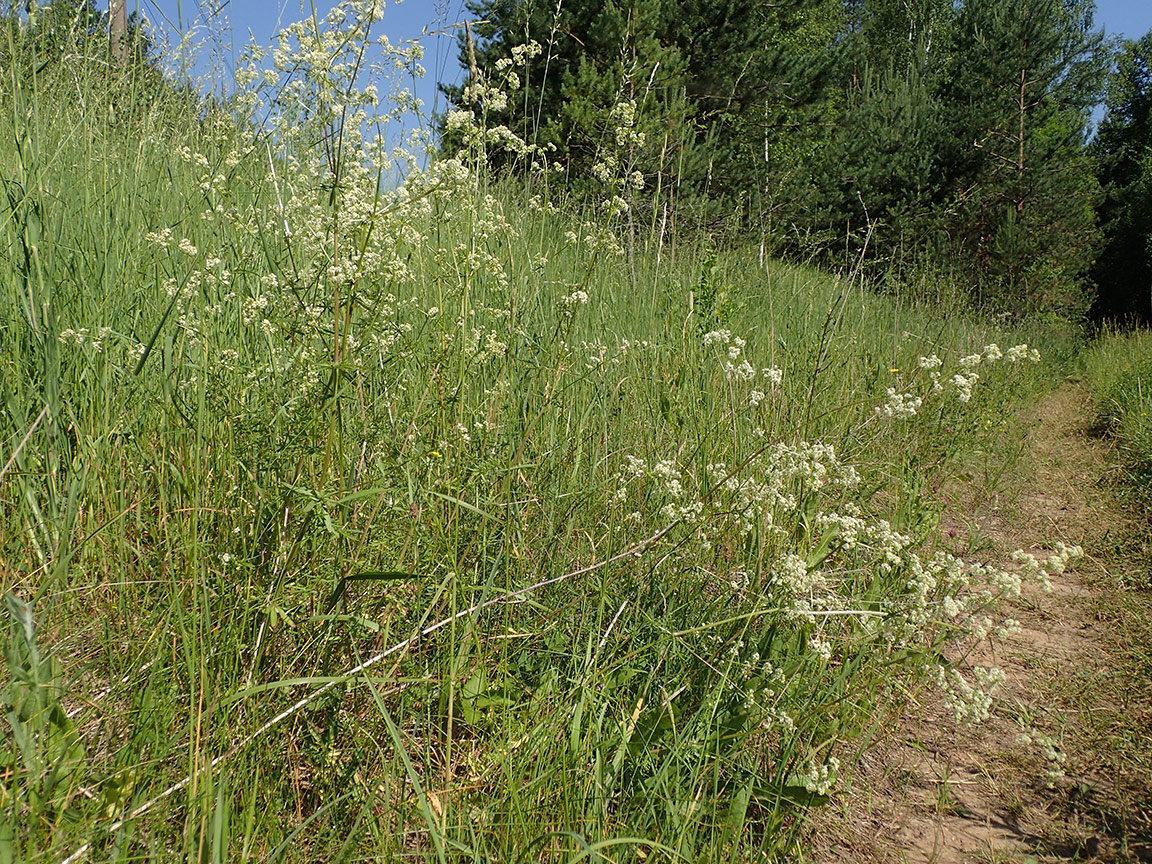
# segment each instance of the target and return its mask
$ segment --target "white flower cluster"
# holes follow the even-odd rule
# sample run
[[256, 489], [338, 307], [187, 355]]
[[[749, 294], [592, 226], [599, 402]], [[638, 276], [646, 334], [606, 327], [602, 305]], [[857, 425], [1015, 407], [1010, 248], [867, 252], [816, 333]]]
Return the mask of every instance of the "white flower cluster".
[[938, 394], [944, 391], [944, 387], [940, 380], [941, 376], [940, 368], [942, 365], [942, 361], [936, 354], [932, 354], [926, 357], [921, 356], [918, 362], [919, 368], [927, 372], [931, 383], [931, 390], [932, 394]]
[[770, 657], [762, 657], [761, 653], [741, 638], [725, 646], [724, 657], [725, 664], [724, 691], [740, 694], [742, 710], [759, 714], [757, 726], [763, 731], [780, 730], [791, 733], [795, 728], [794, 721], [780, 703], [788, 688], [789, 683], [783, 668], [773, 664]]
[[[884, 616], [861, 622], [888, 649], [920, 645], [944, 622], [973, 642], [993, 637], [1003, 641], [1019, 630], [1019, 623], [1009, 617], [996, 623], [989, 613], [1001, 599], [1019, 598], [1023, 578], [1045, 583], [1048, 573], [1066, 566], [1080, 555], [1078, 548], [1060, 546], [1044, 560], [1020, 551], [1013, 556], [1020, 566], [1016, 572], [961, 559], [941, 550], [926, 558], [918, 552], [913, 537], [894, 530], [886, 520], [865, 520], [857, 506], [848, 502], [837, 512], [824, 512], [817, 517], [816, 526], [829, 552], [823, 560], [824, 573], [877, 572], [887, 574], [900, 587], [886, 596], [875, 608]], [[948, 677], [944, 679], [957, 705], [967, 705], [965, 717], [980, 716], [979, 695]], [[790, 560], [792, 580], [801, 578], [795, 562]]]
[[[752, 381], [756, 376], [756, 371], [748, 360], [742, 356], [746, 343], [744, 339], [732, 335], [728, 329], [718, 329], [705, 334], [703, 338], [703, 344], [705, 348], [716, 346], [723, 349], [722, 366], [726, 378], [744, 381]], [[779, 370], [765, 370], [765, 378], [772, 380], [772, 374], [779, 374]]]
[[1029, 349], [1028, 344], [1020, 344], [1010, 348], [1004, 353], [1004, 357], [1010, 362], [1020, 362], [1024, 360], [1028, 360], [1035, 363], [1040, 361], [1040, 355], [1037, 349]]
[[655, 483], [657, 503], [663, 502], [659, 509], [660, 520], [666, 524], [681, 522], [689, 524], [698, 522], [704, 509], [704, 502], [684, 488], [683, 475], [672, 460], [660, 460], [650, 467], [644, 460], [626, 454], [624, 467], [617, 473], [618, 488], [612, 499], [613, 503], [622, 503], [628, 500], [629, 494], [628, 489], [629, 483], [647, 478]]
[[870, 524], [862, 517], [860, 507], [852, 501], [847, 501], [839, 508], [844, 512], [828, 512], [819, 514], [816, 525], [821, 533], [830, 532], [833, 538], [833, 544], [836, 549], [851, 552], [862, 542], [866, 542], [871, 532]]
[[464, 332], [462, 344], [462, 350], [465, 357], [478, 364], [483, 363], [493, 358], [499, 358], [505, 356], [508, 347], [506, 342], [501, 341], [499, 332], [492, 330], [488, 330], [478, 327], [473, 327]]
[[[974, 371], [970, 371], [966, 373], [959, 373], [953, 376], [952, 382], [957, 391], [957, 397], [960, 402], [967, 403], [971, 400], [974, 386], [979, 379], [979, 375]], [[972, 355], [979, 359], [979, 355]]]
[[825, 796], [830, 792], [837, 782], [841, 766], [836, 756], [829, 756], [825, 763], [817, 765], [814, 760], [810, 760], [805, 774], [801, 777], [804, 787], [808, 792], [816, 795]]
[[1007, 679], [1004, 672], [996, 667], [973, 667], [974, 683], [970, 683], [955, 667], [946, 667], [940, 664], [934, 664], [927, 671], [943, 693], [945, 705], [953, 712], [956, 722], [971, 725], [987, 720], [993, 704], [994, 691]]
[[808, 647], [824, 661], [830, 660], [832, 656], [832, 646], [830, 642], [822, 638], [818, 635], [813, 635], [809, 640]]
[[635, 100], [624, 100], [616, 104], [610, 112], [610, 121], [614, 126], [614, 135], [617, 146], [622, 148], [643, 147], [645, 140], [644, 133], [635, 130], [636, 120], [637, 104]]
[[151, 232], [147, 232], [145, 236], [145, 240], [150, 243], [157, 245], [163, 248], [168, 248], [172, 239], [172, 229], [168, 227], [164, 227], [158, 231]]
[[1011, 362], [1019, 362], [1025, 360], [1033, 362], [1039, 362], [1041, 358], [1038, 349], [1030, 348], [1026, 343], [1013, 346], [1004, 351], [995, 342], [984, 346], [982, 352], [969, 355], [960, 358], [958, 364], [963, 368], [974, 368], [982, 363], [991, 365], [1003, 358]]
[[[959, 357], [956, 362], [958, 370], [946, 380], [955, 391], [957, 400], [966, 405], [973, 397], [974, 389], [981, 377], [976, 369], [982, 365], [993, 365], [1002, 358], [1015, 362], [1026, 359], [1038, 362], [1040, 358], [1038, 350], [1031, 349], [1025, 344], [1014, 346], [1003, 352], [996, 343], [990, 343], [979, 353], [973, 353]], [[945, 382], [942, 378], [943, 361], [935, 353], [918, 358], [918, 369], [927, 375], [928, 390], [921, 394], [913, 392], [901, 392], [895, 387], [887, 388], [887, 397], [884, 403], [874, 408], [874, 415], [890, 418], [911, 417], [918, 413], [928, 395], [937, 395], [945, 391]]]
[[574, 230], [567, 230], [564, 235], [567, 242], [573, 246], [578, 246], [582, 244], [586, 252], [593, 256], [603, 252], [615, 257], [623, 257], [626, 249], [610, 226], [591, 221], [584, 220], [581, 225], [584, 232], [582, 236]]
[[494, 79], [489, 81], [481, 69], [479, 77], [469, 81], [462, 94], [462, 104], [451, 109], [445, 116], [445, 130], [461, 142], [462, 148], [456, 158], [485, 163], [487, 148], [493, 147], [530, 160], [534, 170], [545, 170], [562, 166], [549, 166], [547, 154], [555, 149], [554, 145], [540, 146], [526, 141], [505, 125], [490, 125], [488, 121], [491, 115], [507, 111], [511, 95], [521, 88], [521, 78], [514, 68], [524, 66], [530, 58], [538, 56], [542, 49], [536, 41], [512, 47], [512, 57], [498, 58], [493, 65]]
[[637, 104], [633, 99], [618, 102], [612, 109], [608, 119], [611, 126], [611, 137], [606, 139], [601, 147], [591, 168], [592, 176], [606, 187], [605, 210], [612, 222], [629, 213], [634, 195], [645, 187], [645, 175], [635, 167], [635, 150], [643, 146], [646, 135], [636, 129]]
[[[615, 348], [596, 339], [591, 341], [582, 340], [577, 344], [570, 344], [562, 340], [558, 342], [558, 347], [563, 351], [566, 358], [573, 361], [572, 370], [603, 370], [610, 367], [620, 366], [630, 354], [646, 351], [654, 348], [653, 343], [646, 340], [637, 340], [621, 339]], [[571, 306], [581, 305], [577, 302]]]
[[1048, 788], [1053, 788], [1055, 782], [1066, 775], [1065, 769], [1066, 755], [1060, 748], [1056, 740], [1028, 725], [1017, 738], [1017, 742], [1024, 745], [1034, 745], [1039, 748], [1045, 760], [1047, 767], [1045, 773]]
[[919, 359], [918, 364], [920, 369], [928, 370], [939, 369], [943, 362], [937, 355], [933, 354], [926, 357], [922, 356]]
[[801, 441], [797, 446], [779, 442], [766, 447], [761, 457], [749, 466], [745, 473], [728, 476], [724, 465], [718, 464], [708, 465], [709, 476], [723, 478], [715, 490], [718, 525], [733, 524], [743, 537], [757, 530], [766, 535], [774, 532], [777, 519], [795, 510], [798, 506], [797, 491], [801, 485], [814, 492], [829, 488], [852, 489], [859, 481], [859, 476], [853, 467], [839, 462], [831, 445]]
[[817, 612], [841, 608], [844, 602], [824, 572], [817, 568], [808, 566], [807, 559], [794, 553], [786, 553], [777, 559], [771, 571], [770, 598], [790, 617], [799, 618], [810, 617]]
[[91, 331], [87, 328], [65, 329], [58, 334], [57, 339], [62, 344], [71, 344], [89, 349], [96, 354], [103, 352], [103, 344], [113, 332], [111, 327], [100, 327], [95, 331]]
[[915, 416], [923, 402], [922, 398], [910, 393], [899, 393], [895, 388], [889, 387], [887, 391], [887, 399], [884, 404], [875, 408], [874, 412], [878, 415], [882, 414], [890, 418]]
[[706, 348], [714, 344], [728, 345], [732, 338], [732, 333], [728, 330], [715, 330], [705, 334], [703, 338], [703, 343]]
[[1050, 574], [1063, 574], [1067, 568], [1083, 557], [1083, 549], [1079, 546], [1068, 546], [1058, 541], [1050, 555], [1039, 557], [1023, 550], [1015, 550], [1011, 559], [1020, 566], [1021, 575], [1025, 578], [1038, 582], [1046, 593], [1051, 591]]
[[[860, 482], [856, 470], [838, 461], [831, 445], [804, 442], [794, 445], [779, 442], [766, 446], [758, 458], [731, 474], [723, 464], [708, 464], [705, 475], [710, 488], [703, 492], [700, 479], [684, 473], [673, 460], [659, 460], [653, 464], [627, 453], [616, 475], [616, 488], [608, 503], [627, 511], [617, 529], [649, 520], [654, 528], [680, 523], [691, 528], [703, 552], [711, 548], [714, 540], [732, 531], [732, 537], [746, 537], [756, 531], [765, 543], [781, 542], [791, 530], [780, 527], [794, 521], [800, 503], [829, 490], [847, 490]], [[803, 555], [782, 554], [770, 570], [772, 600], [792, 615], [806, 615], [818, 610], [835, 608], [841, 602], [833, 585], [816, 567], [808, 567]]]
[[[394, 80], [389, 93], [380, 75], [420, 75], [421, 48], [413, 43], [395, 47], [382, 38], [380, 60], [366, 65], [358, 51], [383, 6], [379, 2], [352, 0], [319, 19], [310, 18], [284, 29], [275, 52], [249, 51], [238, 75], [237, 107], [260, 105], [269, 118], [266, 136], [243, 131], [240, 142], [222, 135], [218, 147], [178, 152], [209, 202], [200, 219], [211, 224], [194, 241], [165, 226], [147, 234], [145, 241], [172, 252], [164, 288], [179, 301], [174, 317], [185, 349], [203, 351], [214, 371], [196, 383], [216, 386], [223, 398], [258, 403], [254, 390], [269, 390], [266, 403], [289, 406], [313, 393], [333, 360], [348, 368], [379, 368], [403, 355], [420, 334], [462, 353], [472, 363], [505, 356], [511, 336], [495, 310], [477, 316], [475, 303], [463, 319], [425, 312], [426, 303], [399, 301], [386, 290], [412, 280], [412, 268], [425, 252], [449, 278], [437, 299], [440, 306], [454, 308], [452, 289], [507, 287], [507, 257], [498, 254], [498, 242], [517, 236], [497, 196], [482, 193], [477, 174], [468, 167], [484, 158], [475, 151], [423, 165], [424, 144], [419, 101]], [[471, 111], [459, 111], [446, 121], [466, 138], [475, 131], [480, 147], [502, 142], [524, 149], [500, 130], [478, 129]], [[250, 328], [234, 349], [209, 343], [220, 328], [206, 326], [210, 318], [227, 313]], [[467, 238], [451, 248], [437, 248], [425, 225], [467, 218]], [[540, 52], [539, 44], [513, 48], [511, 61], [498, 64], [504, 92], [513, 92], [521, 80], [515, 69]], [[492, 87], [483, 91], [480, 111], [497, 109], [502, 96]], [[291, 261], [273, 258], [271, 236], [291, 245]], [[254, 157], [263, 165], [263, 175], [227, 170]], [[236, 240], [224, 246], [203, 238], [227, 228]], [[244, 377], [225, 386], [219, 375], [233, 370]], [[413, 118], [416, 129], [405, 134], [397, 129]], [[571, 300], [586, 302], [576, 291]]]

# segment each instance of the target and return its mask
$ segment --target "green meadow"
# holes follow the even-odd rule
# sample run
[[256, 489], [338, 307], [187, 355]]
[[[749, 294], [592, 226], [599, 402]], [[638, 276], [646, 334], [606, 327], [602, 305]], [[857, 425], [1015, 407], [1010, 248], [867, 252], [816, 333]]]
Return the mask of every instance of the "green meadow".
[[[0, 90], [0, 566], [5, 660], [0, 677], [0, 861], [756, 861], [802, 855], [806, 815], [849, 790], [854, 764], [908, 693], [928, 681], [963, 722], [986, 717], [999, 671], [952, 661], [969, 645], [1011, 632], [996, 604], [1079, 554], [1061, 546], [1006, 570], [938, 527], [943, 488], [962, 481], [990, 495], [1023, 441], [1018, 410], [1077, 367], [1076, 328], [982, 313], [955, 287], [877, 292], [851, 259], [839, 271], [761, 257], [759, 240], [676, 235], [638, 204], [626, 153], [635, 120], [616, 110], [598, 194], [574, 197], [539, 153], [480, 111], [450, 119], [461, 151], [425, 160], [429, 124], [360, 83], [354, 30], [315, 38], [315, 53], [283, 73], [274, 110], [253, 89], [208, 109], [142, 75], [11, 66]], [[1132, 471], [1148, 473], [1147, 359], [1141, 375], [1106, 398], [1138, 457]], [[541, 164], [516, 178], [486, 167], [499, 147]], [[407, 144], [386, 132], [386, 116], [418, 130]]]
[[1152, 340], [1147, 331], [1108, 332], [1084, 354], [1084, 367], [1097, 410], [1096, 431], [1117, 441], [1122, 458], [1122, 472], [1118, 480], [1118, 488], [1124, 491], [1124, 500], [1133, 506], [1133, 512], [1146, 516], [1152, 506], [1152, 371]]

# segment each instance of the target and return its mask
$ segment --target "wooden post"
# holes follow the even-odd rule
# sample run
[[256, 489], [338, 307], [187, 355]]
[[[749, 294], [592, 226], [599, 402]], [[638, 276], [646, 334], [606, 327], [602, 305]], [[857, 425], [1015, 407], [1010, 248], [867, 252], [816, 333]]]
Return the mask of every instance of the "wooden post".
[[126, 0], [109, 0], [110, 35], [111, 43], [111, 51], [113, 59], [118, 65], [124, 65], [127, 59], [128, 52], [127, 31], [127, 19]]

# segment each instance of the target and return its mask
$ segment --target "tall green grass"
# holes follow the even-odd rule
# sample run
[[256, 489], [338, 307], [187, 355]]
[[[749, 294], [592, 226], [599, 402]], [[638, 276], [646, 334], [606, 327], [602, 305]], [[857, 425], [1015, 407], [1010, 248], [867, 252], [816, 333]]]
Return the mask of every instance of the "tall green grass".
[[1097, 422], [1100, 430], [1115, 437], [1122, 451], [1125, 467], [1124, 485], [1135, 503], [1147, 512], [1152, 505], [1152, 410], [1152, 339], [1146, 329], [1104, 334], [1085, 355], [1088, 380], [1098, 412]]
[[[931, 487], [1002, 439], [1015, 402], [1046, 386], [1045, 366], [999, 359], [985, 345], [1041, 338], [869, 292], [853, 277], [758, 259], [754, 251], [633, 230], [611, 184], [602, 203], [572, 201], [546, 181], [496, 182], [479, 167], [496, 136], [478, 111], [465, 153], [434, 164], [373, 150], [355, 61], [345, 73], [311, 55], [276, 81], [272, 133], [214, 112], [190, 122], [161, 99], [110, 116], [132, 82], [53, 67], [5, 82], [0, 168], [6, 183], [0, 280], [0, 571], [8, 619], [2, 702], [12, 737], [0, 740], [0, 860], [391, 860], [743, 860], [794, 853], [806, 810], [825, 802], [909, 679], [933, 670], [960, 717], [978, 718], [988, 677], [944, 660], [943, 641], [982, 637], [984, 570], [947, 554], [937, 534]], [[366, 34], [359, 22], [333, 36], [298, 30], [297, 42], [346, 60]], [[952, 377], [978, 372], [969, 402]], [[993, 591], [1011, 590], [1012, 577], [993, 571]]]

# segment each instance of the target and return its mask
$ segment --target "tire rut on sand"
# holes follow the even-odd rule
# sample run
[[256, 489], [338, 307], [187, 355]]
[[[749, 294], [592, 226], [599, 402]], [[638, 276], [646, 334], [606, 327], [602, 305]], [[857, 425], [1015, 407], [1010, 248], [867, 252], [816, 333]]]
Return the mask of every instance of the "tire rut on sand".
[[[1147, 565], [1124, 554], [1123, 539], [1142, 529], [1128, 520], [1107, 481], [1117, 464], [1110, 444], [1091, 436], [1091, 405], [1082, 387], [1071, 383], [1043, 397], [1022, 419], [1030, 429], [1021, 460], [995, 494], [981, 502], [972, 501], [973, 489], [952, 489], [941, 527], [967, 541], [984, 561], [1005, 563], [1014, 549], [1045, 553], [1058, 541], [1085, 549], [1080, 566], [1052, 576], [1051, 594], [1032, 584], [1005, 613], [1021, 622], [1020, 632], [995, 648], [984, 646], [971, 662], [999, 666], [1005, 673], [991, 718], [975, 727], [959, 725], [931, 687], [910, 695], [902, 711], [866, 751], [840, 807], [817, 816], [811, 836], [817, 861], [928, 862], [1152, 861], [1152, 658], [1152, 612]], [[1046, 754], [1038, 735], [1051, 739], [1052, 750]]]

